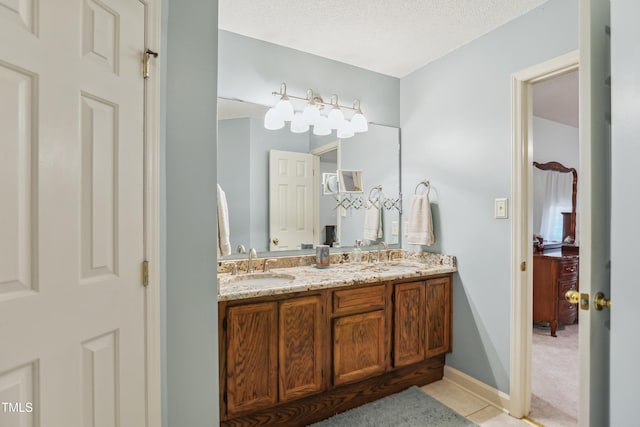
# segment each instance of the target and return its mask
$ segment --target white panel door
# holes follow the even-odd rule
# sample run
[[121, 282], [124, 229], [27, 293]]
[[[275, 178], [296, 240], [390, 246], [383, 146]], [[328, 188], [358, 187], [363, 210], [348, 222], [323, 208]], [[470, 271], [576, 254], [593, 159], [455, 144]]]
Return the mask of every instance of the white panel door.
[[140, 62], [144, 46], [144, 4], [134, 0], [0, 0], [0, 189], [0, 403], [0, 427], [145, 426], [145, 292], [140, 280], [143, 257], [143, 89]]
[[589, 310], [579, 310], [580, 379], [579, 422], [580, 426], [608, 426], [610, 417], [609, 398], [609, 362], [610, 316], [608, 309], [595, 310], [594, 297], [598, 291], [610, 297], [611, 185], [611, 128], [609, 28], [609, 0], [580, 0], [580, 65], [579, 69], [580, 129], [580, 174], [578, 187], [581, 212], [579, 219], [580, 239], [580, 293], [589, 295]]
[[306, 153], [290, 152], [275, 150], [270, 150], [269, 195], [270, 251], [299, 249], [302, 243], [314, 243], [313, 221], [314, 217], [313, 176], [313, 155]]

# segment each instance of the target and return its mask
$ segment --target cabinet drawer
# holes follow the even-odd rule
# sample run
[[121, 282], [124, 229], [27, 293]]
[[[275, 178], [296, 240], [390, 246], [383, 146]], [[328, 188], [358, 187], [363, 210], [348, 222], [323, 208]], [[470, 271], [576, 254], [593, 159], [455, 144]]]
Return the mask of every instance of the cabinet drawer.
[[578, 272], [578, 261], [576, 260], [574, 261], [570, 261], [561, 263], [560, 266], [560, 277], [573, 277], [577, 276]]
[[567, 291], [573, 290], [577, 290], [578, 286], [577, 281], [576, 279], [572, 279], [568, 280], [559, 280], [558, 283], [558, 296], [559, 300], [567, 301], [565, 299], [565, 295]]
[[577, 304], [572, 304], [565, 300], [558, 300], [558, 319], [559, 323], [564, 324], [572, 324], [576, 322], [577, 316]]
[[339, 314], [357, 311], [382, 309], [385, 305], [385, 285], [372, 286], [354, 289], [340, 290], [334, 291], [333, 296], [333, 310], [334, 314]]

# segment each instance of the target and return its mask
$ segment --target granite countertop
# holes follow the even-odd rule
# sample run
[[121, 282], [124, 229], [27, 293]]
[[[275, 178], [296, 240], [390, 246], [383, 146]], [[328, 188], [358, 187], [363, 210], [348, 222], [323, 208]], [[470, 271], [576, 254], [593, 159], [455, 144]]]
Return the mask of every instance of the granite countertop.
[[333, 264], [328, 268], [317, 268], [312, 265], [283, 268], [272, 268], [269, 273], [243, 273], [236, 275], [228, 273], [218, 274], [218, 301], [243, 299], [346, 286], [360, 284], [375, 283], [379, 281], [421, 277], [433, 275], [449, 273], [457, 271], [455, 257], [446, 255], [434, 254], [418, 254], [414, 256], [409, 256], [401, 260], [390, 262], [356, 264], [352, 263]]

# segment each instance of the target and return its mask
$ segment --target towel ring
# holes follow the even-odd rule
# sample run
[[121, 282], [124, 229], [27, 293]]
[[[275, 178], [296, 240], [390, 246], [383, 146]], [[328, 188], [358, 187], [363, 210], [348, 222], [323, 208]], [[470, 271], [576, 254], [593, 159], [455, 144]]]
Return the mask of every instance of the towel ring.
[[368, 197], [368, 201], [372, 203], [375, 203], [373, 199], [372, 201], [372, 194], [376, 189], [378, 192], [377, 194], [378, 196], [376, 200], [376, 201], [380, 202], [380, 199], [382, 191], [382, 187], [383, 186], [379, 185], [372, 188], [371, 189]]
[[430, 182], [427, 180], [423, 180], [416, 185], [414, 192], [414, 194], [417, 194], [417, 192], [420, 186], [423, 185], [426, 187], [427, 191], [427, 195], [429, 195], [430, 189]]

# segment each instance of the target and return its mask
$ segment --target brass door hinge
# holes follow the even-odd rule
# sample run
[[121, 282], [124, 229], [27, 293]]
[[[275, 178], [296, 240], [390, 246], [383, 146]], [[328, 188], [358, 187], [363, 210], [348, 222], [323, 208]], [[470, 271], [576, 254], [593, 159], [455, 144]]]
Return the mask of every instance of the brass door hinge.
[[525, 270], [526, 272], [526, 261], [522, 261], [520, 265], [520, 270], [524, 272]]
[[149, 285], [149, 263], [146, 259], [142, 264], [142, 283], [145, 288]]

